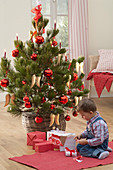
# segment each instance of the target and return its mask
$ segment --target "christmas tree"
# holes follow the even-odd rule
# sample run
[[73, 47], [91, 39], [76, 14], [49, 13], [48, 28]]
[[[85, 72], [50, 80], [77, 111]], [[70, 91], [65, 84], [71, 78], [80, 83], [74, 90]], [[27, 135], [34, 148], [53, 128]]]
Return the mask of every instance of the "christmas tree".
[[[77, 116], [76, 107], [81, 96], [86, 96], [89, 91], [85, 88], [82, 80], [84, 76], [83, 69], [83, 65], [84, 57], [80, 57], [79, 56], [77, 60], [73, 59], [70, 63], [67, 56], [65, 56], [66, 50], [65, 48], [61, 48], [61, 43], [57, 44], [56, 37], [59, 32], [55, 25], [54, 30], [49, 30], [45, 33], [45, 28], [50, 20], [43, 18], [43, 15], [41, 14], [42, 6], [41, 3], [30, 11], [36, 15], [33, 18], [32, 23], [34, 30], [30, 32], [30, 39], [24, 43], [18, 39], [18, 35], [14, 42], [15, 48], [12, 52], [12, 57], [14, 57], [14, 67], [11, 66], [11, 62], [6, 57], [6, 53], [1, 59], [1, 69], [2, 77], [4, 77], [0, 82], [0, 86], [1, 90], [9, 92], [6, 96], [6, 101], [5, 106], [9, 105], [8, 110], [12, 114], [17, 116], [22, 114], [24, 112], [30, 112], [34, 117], [35, 124], [42, 125], [47, 114], [49, 117], [50, 124], [47, 127], [52, 127], [55, 119], [56, 125], [60, 125], [59, 121], [59, 117], [64, 114], [64, 120], [70, 120], [70, 115], [67, 114], [67, 111], [71, 108], [73, 108], [72, 115]], [[43, 38], [43, 33], [46, 34], [46, 38]]]

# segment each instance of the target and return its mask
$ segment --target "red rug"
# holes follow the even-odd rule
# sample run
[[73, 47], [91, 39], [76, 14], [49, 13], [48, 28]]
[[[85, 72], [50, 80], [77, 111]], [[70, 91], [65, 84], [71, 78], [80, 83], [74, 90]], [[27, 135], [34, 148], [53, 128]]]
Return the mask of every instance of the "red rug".
[[[85, 168], [95, 167], [100, 165], [104, 165], [111, 164], [113, 163], [113, 152], [110, 153], [109, 157], [103, 160], [99, 160], [95, 158], [96, 159], [92, 158], [84, 157], [81, 159], [83, 160], [82, 162], [78, 162], [71, 157], [66, 157], [64, 154], [64, 152], [56, 151], [47, 151], [49, 152], [40, 153], [36, 153], [32, 155], [24, 155], [20, 157], [18, 157], [8, 158], [11, 160], [24, 164], [35, 168], [41, 170], [74, 170], [87, 169]], [[113, 150], [113, 141], [111, 142], [109, 142], [109, 148], [110, 146]]]

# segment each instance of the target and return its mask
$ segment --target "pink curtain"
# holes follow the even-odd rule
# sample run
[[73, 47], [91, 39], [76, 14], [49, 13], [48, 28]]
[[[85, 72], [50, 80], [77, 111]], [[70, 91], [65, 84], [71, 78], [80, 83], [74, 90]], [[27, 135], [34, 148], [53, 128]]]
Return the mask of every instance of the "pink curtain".
[[[77, 58], [79, 57], [77, 56], [85, 56], [84, 67], [85, 77], [85, 79], [88, 73], [88, 41], [88, 0], [68, 0], [68, 16], [69, 34], [69, 53], [70, 59]], [[85, 81], [86, 86], [87, 86], [87, 82]]]

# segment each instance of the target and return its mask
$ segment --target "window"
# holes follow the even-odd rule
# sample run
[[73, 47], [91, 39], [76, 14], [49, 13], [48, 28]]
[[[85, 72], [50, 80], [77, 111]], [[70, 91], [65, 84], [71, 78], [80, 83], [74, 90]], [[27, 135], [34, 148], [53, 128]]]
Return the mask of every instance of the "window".
[[[49, 29], [53, 29], [54, 27], [54, 23], [56, 20], [56, 28], [60, 29], [59, 30], [59, 34], [56, 37], [56, 38], [59, 43], [61, 39], [62, 48], [63, 47], [69, 48], [68, 47], [68, 0], [39, 0], [39, 3], [43, 4], [42, 5], [42, 12], [43, 16], [49, 19], [49, 22], [46, 28], [46, 30]], [[32, 0], [32, 8], [36, 6], [38, 1], [36, 0]]]

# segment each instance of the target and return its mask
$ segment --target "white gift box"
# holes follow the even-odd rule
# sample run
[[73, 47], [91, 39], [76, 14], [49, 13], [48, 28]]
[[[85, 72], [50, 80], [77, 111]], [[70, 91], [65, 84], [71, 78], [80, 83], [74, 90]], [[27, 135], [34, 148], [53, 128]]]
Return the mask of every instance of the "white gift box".
[[50, 141], [53, 133], [54, 133], [54, 134], [58, 132], [63, 133], [65, 133], [65, 131], [62, 131], [58, 129], [56, 130], [47, 131], [47, 140]]
[[[60, 151], [65, 151], [65, 147], [67, 147], [71, 150], [73, 150], [74, 149], [75, 151], [75, 142], [76, 144], [75, 138], [74, 140], [75, 134], [73, 133], [67, 133], [67, 135], [66, 133], [67, 137], [63, 146], [60, 146]], [[62, 141], [61, 140], [61, 142], [62, 142]]]
[[65, 148], [65, 156], [69, 156], [70, 158], [70, 156], [74, 157], [77, 156], [77, 152], [74, 150], [70, 150], [69, 148]]
[[[60, 145], [60, 151], [65, 151], [65, 147], [67, 147], [72, 150], [74, 149], [75, 151], [75, 141], [74, 136], [75, 138], [75, 133], [67, 133], [64, 131], [57, 130], [54, 130], [47, 132], [47, 140], [52, 140], [55, 145], [58, 145], [56, 144]], [[59, 139], [61, 142], [62, 143], [59, 143]]]

